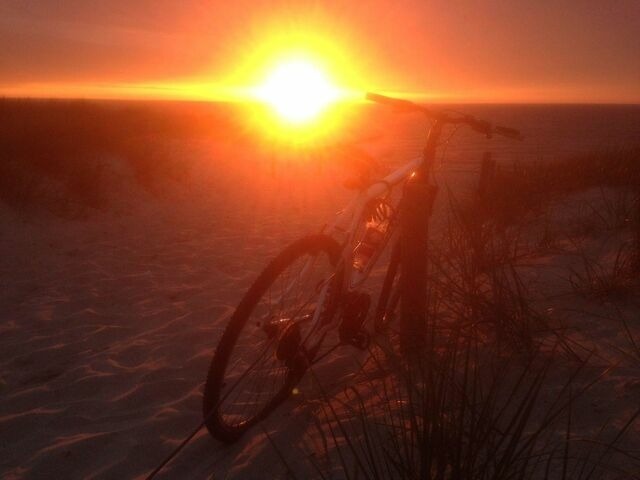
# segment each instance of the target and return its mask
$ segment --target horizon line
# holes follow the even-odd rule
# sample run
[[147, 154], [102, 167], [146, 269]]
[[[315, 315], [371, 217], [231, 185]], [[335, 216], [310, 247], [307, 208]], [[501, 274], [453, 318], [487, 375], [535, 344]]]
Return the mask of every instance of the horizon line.
[[[33, 101], [65, 101], [108, 102], [157, 103], [195, 103], [202, 104], [206, 103], [217, 104], [249, 104], [260, 103], [259, 101], [246, 99], [194, 98], [131, 97], [69, 96], [38, 96], [8, 95], [0, 92], [0, 100]], [[421, 99], [413, 101], [425, 104], [448, 105], [482, 105], [561, 106], [640, 106], [640, 101], [623, 102], [619, 101], [583, 101], [525, 100], [504, 100], [500, 101], [492, 100]], [[340, 103], [368, 104], [373, 105], [373, 102], [369, 102], [364, 98], [341, 99]]]

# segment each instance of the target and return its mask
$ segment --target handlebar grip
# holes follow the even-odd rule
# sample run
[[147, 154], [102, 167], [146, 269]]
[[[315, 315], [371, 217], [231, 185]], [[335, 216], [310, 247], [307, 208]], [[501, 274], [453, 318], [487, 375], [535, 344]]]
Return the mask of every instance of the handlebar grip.
[[497, 126], [494, 129], [495, 133], [506, 137], [518, 140], [523, 140], [523, 137], [520, 132], [516, 129], [511, 128], [507, 127]]
[[397, 109], [411, 111], [418, 111], [422, 110], [420, 106], [410, 101], [402, 99], [398, 99], [389, 97], [375, 93], [367, 92], [366, 95], [366, 99], [373, 101], [377, 103], [388, 105], [393, 107]]

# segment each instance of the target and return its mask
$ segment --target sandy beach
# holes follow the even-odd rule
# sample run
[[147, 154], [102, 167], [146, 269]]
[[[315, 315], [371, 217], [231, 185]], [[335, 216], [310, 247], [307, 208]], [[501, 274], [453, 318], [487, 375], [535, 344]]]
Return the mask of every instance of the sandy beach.
[[[1, 263], [2, 309], [0, 372], [1, 469], [3, 478], [132, 478], [146, 474], [200, 421], [202, 386], [216, 342], [239, 298], [269, 258], [300, 234], [318, 229], [328, 200], [289, 183], [290, 177], [280, 184], [268, 175], [232, 193], [218, 188], [235, 186], [207, 179], [190, 189], [175, 185], [161, 198], [142, 193], [122, 203], [123, 214], [96, 213], [91, 218], [74, 221], [43, 215], [25, 219], [9, 209], [2, 209]], [[256, 476], [273, 463], [272, 451], [267, 451], [261, 467], [259, 450], [269, 450], [262, 440], [252, 440], [232, 452], [211, 440], [203, 429], [196, 443], [198, 462], [178, 463], [176, 468], [195, 468], [195, 476], [186, 473], [183, 478], [205, 476], [210, 465], [218, 472], [253, 472]], [[256, 188], [262, 181], [269, 189]]]
[[[219, 337], [242, 294], [268, 260], [296, 237], [319, 229], [349, 197], [332, 168], [274, 163], [257, 168], [253, 154], [242, 155], [234, 144], [192, 142], [181, 151], [190, 160], [189, 181], [163, 183], [161, 191], [152, 193], [126, 182], [111, 191], [111, 207], [76, 219], [61, 218], [46, 212], [27, 214], [3, 206], [0, 212], [0, 282], [2, 286], [0, 336], [0, 477], [10, 479], [85, 478], [145, 478], [201, 421], [202, 385]], [[557, 376], [556, 388], [573, 366], [571, 355], [589, 360], [577, 388], [608, 372], [576, 405], [574, 416], [577, 436], [596, 435], [605, 424], [603, 438], [612, 439], [634, 413], [640, 393], [640, 368], [628, 338], [616, 316], [625, 315], [633, 338], [640, 338], [635, 297], [623, 303], [596, 302], [574, 295], [566, 274], [568, 265], [580, 264], [565, 235], [570, 229], [556, 232], [555, 247], [528, 259], [527, 281], [542, 296], [536, 306], [575, 343], [559, 357], [551, 377]], [[324, 365], [324, 392], [307, 376], [293, 396], [265, 422], [230, 447], [213, 440], [203, 428], [157, 478], [259, 478], [320, 477], [310, 466], [310, 459], [324, 465], [332, 478], [344, 478], [344, 471], [327, 459], [327, 450], [335, 452], [320, 431], [322, 405], [327, 395], [341, 397], [344, 387], [358, 385], [371, 393], [370, 378], [357, 370], [368, 355], [350, 348], [338, 350]], [[591, 215], [587, 205], [598, 203], [600, 194], [594, 190], [567, 197], [554, 211], [553, 226]], [[442, 186], [451, 185], [463, 195], [477, 182], [478, 161], [437, 174]], [[605, 230], [585, 238], [584, 245], [606, 264], [613, 262]], [[371, 153], [398, 159], [407, 157], [407, 141], [373, 146]], [[625, 432], [624, 448], [637, 454], [640, 425], [637, 420]]]
[[531, 1], [247, 0], [0, 0], [0, 480], [640, 480], [640, 0]]

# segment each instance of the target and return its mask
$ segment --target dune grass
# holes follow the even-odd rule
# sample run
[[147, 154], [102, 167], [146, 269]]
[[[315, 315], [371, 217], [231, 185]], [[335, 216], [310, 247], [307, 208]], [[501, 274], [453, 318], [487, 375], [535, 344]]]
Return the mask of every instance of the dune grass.
[[[597, 189], [601, 196], [581, 210], [595, 227], [581, 235], [609, 236], [618, 247], [607, 258], [595, 258], [590, 250], [581, 248], [562, 230], [555, 234], [566, 246], [557, 252], [579, 260], [563, 270], [568, 279], [566, 296], [573, 294], [588, 301], [624, 302], [638, 290], [631, 267], [634, 245], [624, 240], [635, 227], [636, 188], [640, 166], [637, 151], [575, 157], [554, 165], [499, 170], [487, 187], [485, 200], [448, 198], [446, 207], [448, 222], [444, 233], [430, 244], [429, 309], [424, 328], [429, 334], [419, 351], [408, 355], [398, 347], [400, 332], [389, 330], [386, 341], [373, 346], [356, 384], [335, 393], [324, 386], [322, 378], [314, 378], [321, 398], [314, 433], [308, 438], [311, 466], [320, 478], [427, 479], [568, 479], [637, 478], [640, 458], [624, 445], [636, 427], [640, 411], [620, 412], [614, 422], [605, 422], [594, 435], [576, 419], [595, 388], [619, 365], [604, 363], [597, 346], [583, 344], [537, 306], [549, 303], [524, 274], [539, 257], [550, 254], [546, 245], [541, 249], [540, 226], [531, 220], [543, 217], [547, 223], [555, 220], [547, 211], [576, 193]], [[622, 316], [621, 336], [627, 339], [626, 357], [632, 366], [638, 357], [638, 339], [629, 320]], [[545, 224], [547, 230], [566, 226]]]
[[[447, 197], [447, 228], [430, 246], [429, 313], [425, 323], [429, 335], [421, 351], [411, 355], [410, 364], [397, 353], [398, 332], [387, 332], [392, 342], [375, 345], [357, 383], [338, 393], [326, 389], [321, 378], [315, 378], [321, 400], [315, 430], [321, 446], [309, 460], [316, 475], [321, 478], [564, 479], [634, 478], [634, 471], [620, 457], [639, 467], [637, 455], [625, 451], [623, 440], [633, 427], [639, 412], [631, 412], [611, 434], [585, 438], [575, 420], [576, 406], [611, 369], [609, 365], [593, 371], [591, 346], [580, 346], [538, 306], [540, 297], [523, 273], [523, 266], [535, 261], [541, 250], [565, 235], [547, 212], [558, 199], [593, 189], [601, 196], [585, 204], [587, 215], [577, 223], [580, 239], [604, 233], [617, 239], [623, 230], [632, 239], [638, 224], [638, 191], [640, 184], [640, 149], [593, 153], [546, 164], [501, 166], [484, 187], [482, 201], [474, 197], [467, 201]], [[62, 216], [76, 216], [90, 209], [108, 209], [111, 190], [129, 178], [150, 191], [185, 174], [184, 168], [166, 147], [173, 140], [230, 135], [225, 122], [212, 113], [163, 115], [162, 111], [125, 104], [108, 106], [86, 102], [45, 102], [0, 100], [0, 200], [21, 211], [46, 210]], [[597, 257], [570, 236], [570, 254], [579, 260], [564, 270], [575, 295], [602, 303], [628, 301], [637, 291], [638, 246], [632, 240], [620, 242], [612, 258]], [[628, 358], [636, 363], [640, 358], [640, 340], [628, 316], [619, 315]], [[542, 230], [532, 242], [529, 225], [542, 217]]]
[[554, 200], [566, 195], [595, 188], [613, 188], [637, 192], [640, 187], [640, 148], [627, 148], [625, 149], [614, 149], [577, 155], [544, 163], [538, 162], [527, 164], [500, 165], [486, 187], [486, 196], [492, 200], [486, 206], [489, 210], [488, 214], [496, 221], [508, 224], [521, 222], [526, 216], [540, 212]]
[[[314, 179], [313, 175], [327, 166], [357, 161], [349, 142], [363, 132], [346, 130], [315, 140], [308, 145], [271, 138], [266, 135], [264, 125], [253, 125], [259, 106], [221, 103], [156, 102], [8, 99], [0, 98], [0, 201], [22, 212], [46, 210], [60, 216], [74, 216], [96, 209], [109, 209], [114, 191], [139, 187], [156, 194], [163, 192], [169, 182], [185, 180], [189, 175], [192, 162], [190, 146], [200, 147], [209, 143], [228, 148], [235, 153], [225, 158], [214, 158], [222, 173], [237, 172], [244, 179], [262, 174]], [[354, 108], [352, 121], [363, 126], [363, 113]]]
[[14, 208], [22, 210], [48, 210], [63, 216], [72, 215], [88, 209], [108, 207], [110, 191], [129, 178], [147, 190], [157, 190], [163, 182], [184, 177], [188, 162], [181, 161], [171, 149], [171, 142], [197, 138], [218, 138], [227, 134], [229, 122], [224, 120], [229, 113], [223, 107], [192, 109], [180, 106], [117, 102], [105, 103], [84, 101], [0, 99], [0, 200]]

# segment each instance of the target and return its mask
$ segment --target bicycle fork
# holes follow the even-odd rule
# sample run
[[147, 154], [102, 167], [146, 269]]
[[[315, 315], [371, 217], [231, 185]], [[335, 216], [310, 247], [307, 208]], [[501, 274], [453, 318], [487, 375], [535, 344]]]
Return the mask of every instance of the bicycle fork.
[[423, 162], [406, 184], [403, 194], [400, 223], [400, 313], [400, 339], [406, 351], [412, 351], [420, 347], [426, 338], [427, 318], [427, 270], [429, 222], [438, 188], [430, 183], [431, 169], [434, 162], [437, 145], [445, 123], [444, 119], [437, 119], [429, 133], [423, 156]]

